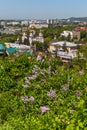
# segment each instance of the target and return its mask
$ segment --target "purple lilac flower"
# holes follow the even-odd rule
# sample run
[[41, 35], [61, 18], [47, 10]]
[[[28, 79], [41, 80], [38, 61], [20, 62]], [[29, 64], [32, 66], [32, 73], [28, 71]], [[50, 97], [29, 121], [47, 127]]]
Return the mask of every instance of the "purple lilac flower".
[[42, 115], [43, 114], [48, 111], [50, 110], [50, 108], [43, 106], [40, 107], [41, 111]]
[[27, 96], [22, 96], [21, 98], [24, 103], [27, 103], [29, 100]]
[[30, 102], [34, 102], [34, 100], [35, 100], [33, 96], [30, 96], [29, 100]]
[[67, 87], [63, 85], [62, 87], [61, 85], [61, 91], [67, 91], [69, 89]]
[[52, 97], [52, 98], [56, 97], [56, 94], [54, 90], [51, 90], [47, 92], [47, 96]]
[[75, 91], [76, 96], [79, 96], [77, 97], [81, 96], [81, 92], [78, 90]]

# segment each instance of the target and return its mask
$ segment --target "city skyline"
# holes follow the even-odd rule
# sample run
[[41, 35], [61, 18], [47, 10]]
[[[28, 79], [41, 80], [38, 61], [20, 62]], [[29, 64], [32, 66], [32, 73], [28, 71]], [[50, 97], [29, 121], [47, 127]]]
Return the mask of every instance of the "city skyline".
[[86, 11], [87, 13], [87, 6], [86, 8], [87, 2], [87, 0], [84, 0], [84, 3], [83, 0], [13, 0], [15, 1], [9, 0], [0, 0], [0, 19], [53, 19], [51, 18], [56, 19], [56, 18], [59, 19], [73, 17], [87, 17]]

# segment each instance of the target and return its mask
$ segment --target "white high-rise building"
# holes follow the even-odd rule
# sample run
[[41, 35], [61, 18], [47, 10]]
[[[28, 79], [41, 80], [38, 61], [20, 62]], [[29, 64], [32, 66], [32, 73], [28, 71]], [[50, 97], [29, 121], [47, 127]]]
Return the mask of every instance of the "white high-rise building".
[[26, 33], [23, 33], [22, 39], [22, 43], [24, 43], [24, 40], [28, 38], [27, 37]]

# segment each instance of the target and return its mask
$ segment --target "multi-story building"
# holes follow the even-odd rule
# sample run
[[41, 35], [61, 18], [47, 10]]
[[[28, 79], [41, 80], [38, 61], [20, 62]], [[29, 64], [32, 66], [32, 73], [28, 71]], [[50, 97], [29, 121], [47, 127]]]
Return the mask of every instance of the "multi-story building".
[[77, 44], [69, 42], [61, 41], [59, 42], [55, 42], [51, 43], [49, 49], [49, 53], [50, 51], [52, 55], [55, 55], [61, 58], [64, 62], [72, 59], [76, 57], [77, 55]]
[[36, 29], [47, 28], [48, 28], [48, 24], [44, 23], [31, 23], [29, 26], [29, 28], [35, 27]]

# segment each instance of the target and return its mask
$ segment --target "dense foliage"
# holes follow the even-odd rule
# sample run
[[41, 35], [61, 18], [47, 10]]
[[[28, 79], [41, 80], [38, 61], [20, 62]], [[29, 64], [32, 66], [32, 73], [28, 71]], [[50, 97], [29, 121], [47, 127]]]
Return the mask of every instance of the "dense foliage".
[[57, 58], [46, 58], [45, 57], [44, 62], [37, 62], [35, 57], [33, 55], [33, 57], [28, 55], [24, 55], [20, 57], [14, 57], [2, 59], [0, 59], [0, 130], [87, 130], [87, 76], [87, 63], [85, 63], [85, 67], [80, 68], [78, 64], [73, 63], [72, 69], [71, 67], [70, 69], [70, 65], [62, 65], [61, 61]]

